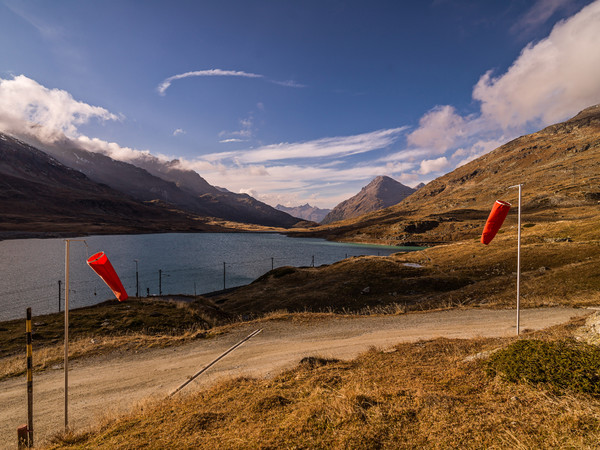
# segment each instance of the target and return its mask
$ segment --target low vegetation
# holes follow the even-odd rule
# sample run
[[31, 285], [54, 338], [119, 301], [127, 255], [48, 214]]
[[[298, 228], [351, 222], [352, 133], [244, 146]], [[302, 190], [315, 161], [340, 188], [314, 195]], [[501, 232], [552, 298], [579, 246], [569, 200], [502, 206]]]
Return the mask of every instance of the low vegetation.
[[[489, 364], [480, 356], [496, 351], [494, 361], [515, 361], [522, 352], [513, 350], [531, 343], [535, 346], [542, 342], [559, 352], [564, 342], [571, 342], [572, 333], [583, 321], [579, 321], [528, 335], [521, 340], [515, 338], [460, 340], [439, 339], [399, 345], [388, 351], [373, 349], [350, 362], [314, 357], [303, 359], [297, 367], [272, 378], [262, 380], [243, 378], [227, 380], [207, 390], [160, 401], [144, 403], [128, 416], [105, 418], [98, 428], [53, 437], [52, 448], [375, 448], [596, 448], [600, 437], [600, 399], [596, 394], [568, 389], [558, 392], [547, 384], [535, 385], [518, 376], [513, 380], [489, 370]], [[591, 359], [580, 360], [577, 353], [566, 353], [561, 358], [565, 368], [587, 366]]]
[[488, 373], [501, 374], [507, 381], [518, 382], [523, 381], [542, 386], [558, 394], [565, 392], [600, 394], [600, 348], [596, 346], [571, 340], [545, 341], [534, 339], [518, 341], [491, 356], [488, 368]]

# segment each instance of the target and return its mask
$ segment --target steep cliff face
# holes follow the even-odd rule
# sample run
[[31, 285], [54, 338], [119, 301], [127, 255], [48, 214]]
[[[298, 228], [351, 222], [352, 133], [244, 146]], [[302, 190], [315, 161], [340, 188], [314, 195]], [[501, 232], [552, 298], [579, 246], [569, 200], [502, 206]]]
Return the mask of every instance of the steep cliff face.
[[353, 218], [397, 204], [416, 191], [415, 190], [398, 182], [387, 176], [378, 176], [366, 186], [362, 188], [358, 194], [338, 204], [320, 223], [327, 224], [334, 222]]

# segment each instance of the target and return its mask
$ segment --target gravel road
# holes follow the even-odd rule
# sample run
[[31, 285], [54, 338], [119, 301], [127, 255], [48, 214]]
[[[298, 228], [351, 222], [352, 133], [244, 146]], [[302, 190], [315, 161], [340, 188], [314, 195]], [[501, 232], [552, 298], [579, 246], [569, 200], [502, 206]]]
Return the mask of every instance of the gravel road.
[[[328, 318], [304, 322], [298, 321], [272, 321], [261, 324], [262, 332], [244, 344], [186, 387], [184, 393], [209, 385], [222, 378], [237, 376], [268, 377], [293, 366], [306, 355], [350, 359], [373, 346], [384, 349], [399, 343], [439, 337], [460, 338], [509, 336], [515, 333], [516, 311], [510, 310], [468, 309], [377, 317]], [[258, 327], [254, 324], [241, 326], [228, 334], [172, 348], [154, 349], [137, 353], [116, 354], [70, 362], [69, 378], [69, 423], [72, 428], [78, 429], [92, 425], [103, 414], [124, 412], [137, 402], [148, 397], [162, 397], [171, 392], [197, 371]], [[64, 426], [64, 373], [62, 368], [34, 375], [34, 427], [36, 444], [41, 443]], [[26, 422], [26, 383], [25, 376], [0, 382], [0, 448], [16, 448], [16, 428]], [[565, 322], [572, 317], [589, 314], [590, 310], [566, 308], [544, 308], [521, 311], [521, 328], [534, 330]]]

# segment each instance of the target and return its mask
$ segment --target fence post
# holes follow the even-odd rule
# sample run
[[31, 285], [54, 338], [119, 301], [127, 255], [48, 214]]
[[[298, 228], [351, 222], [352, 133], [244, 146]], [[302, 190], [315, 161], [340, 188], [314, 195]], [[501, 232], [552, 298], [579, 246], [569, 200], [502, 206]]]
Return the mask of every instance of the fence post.
[[312, 259], [311, 267], [314, 267], [314, 256], [313, 254]]
[[17, 428], [18, 448], [20, 450], [28, 447], [28, 442], [27, 425], [22, 425]]
[[227, 289], [226, 288], [226, 262], [223, 262], [223, 290]]
[[58, 280], [58, 312], [61, 312], [61, 280]]
[[162, 295], [162, 269], [159, 269], [159, 295]]
[[274, 268], [274, 259], [275, 258], [271, 257], [272, 267], [272, 271]]
[[27, 351], [27, 386], [28, 408], [27, 443], [28, 447], [34, 447], [33, 432], [33, 386], [32, 371], [33, 367], [32, 358], [32, 312], [31, 307], [28, 307], [26, 311], [26, 329]]

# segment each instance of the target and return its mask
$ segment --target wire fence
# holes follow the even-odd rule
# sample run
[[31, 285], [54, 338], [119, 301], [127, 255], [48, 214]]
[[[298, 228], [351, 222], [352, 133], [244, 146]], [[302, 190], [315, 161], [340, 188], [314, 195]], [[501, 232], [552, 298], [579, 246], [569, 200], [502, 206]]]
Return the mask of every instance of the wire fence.
[[[130, 296], [201, 295], [247, 284], [269, 271], [283, 266], [308, 267], [336, 262], [341, 259], [315, 255], [301, 257], [292, 255], [288, 257], [279, 257], [259, 258], [230, 262], [226, 261], [185, 267], [167, 268], [160, 268], [156, 270], [138, 270], [134, 273], [120, 273], [120, 278]], [[37, 315], [64, 311], [65, 293], [64, 278], [51, 283], [41, 283], [17, 289], [9, 289], [0, 293], [3, 305], [0, 315], [0, 320], [10, 320], [24, 315], [23, 299], [28, 299], [27, 304], [33, 307]], [[98, 277], [92, 274], [83, 279], [74, 276], [70, 280], [70, 309], [93, 305], [114, 297]], [[365, 253], [346, 254], [342, 259], [365, 255]]]

